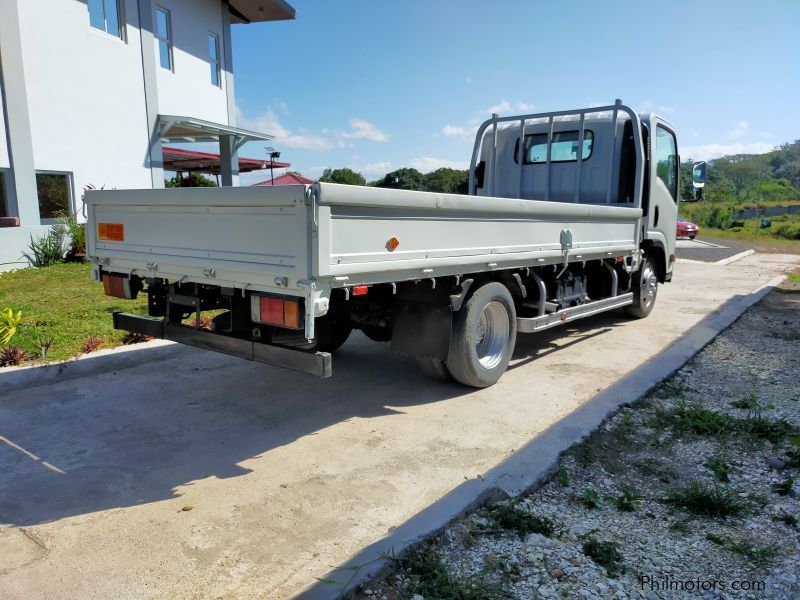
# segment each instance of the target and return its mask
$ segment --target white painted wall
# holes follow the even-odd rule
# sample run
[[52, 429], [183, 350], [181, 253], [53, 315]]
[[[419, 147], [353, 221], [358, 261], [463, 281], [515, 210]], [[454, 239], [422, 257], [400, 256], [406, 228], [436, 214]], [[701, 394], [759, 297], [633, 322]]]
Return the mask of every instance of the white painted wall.
[[77, 206], [84, 185], [126, 188], [150, 187], [149, 170], [144, 163], [148, 141], [136, 2], [126, 2], [126, 41], [91, 27], [86, 3], [74, 0], [39, 0], [19, 3], [21, 33], [33, 150], [36, 170], [72, 171]]
[[[221, 65], [224, 69], [223, 26], [222, 7], [219, 0], [154, 0], [154, 6], [160, 6], [170, 11], [172, 21], [174, 72], [157, 67], [159, 109], [161, 114], [187, 115], [219, 123], [228, 123], [227, 103], [224, 73], [221, 73], [221, 87], [212, 86], [210, 74], [208, 44], [208, 32], [216, 34], [219, 38]], [[155, 40], [157, 65], [158, 65], [158, 48]]]

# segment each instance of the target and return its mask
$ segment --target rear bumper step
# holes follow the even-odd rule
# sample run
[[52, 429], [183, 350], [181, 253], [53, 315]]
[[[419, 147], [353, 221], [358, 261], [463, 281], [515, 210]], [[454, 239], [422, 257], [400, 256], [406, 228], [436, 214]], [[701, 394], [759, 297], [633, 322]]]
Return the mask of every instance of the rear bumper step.
[[114, 311], [113, 316], [114, 328], [144, 334], [156, 338], [165, 339], [192, 346], [235, 356], [245, 359], [282, 367], [326, 378], [332, 376], [332, 361], [331, 354], [326, 352], [306, 352], [227, 336], [212, 332], [166, 322], [159, 318]]

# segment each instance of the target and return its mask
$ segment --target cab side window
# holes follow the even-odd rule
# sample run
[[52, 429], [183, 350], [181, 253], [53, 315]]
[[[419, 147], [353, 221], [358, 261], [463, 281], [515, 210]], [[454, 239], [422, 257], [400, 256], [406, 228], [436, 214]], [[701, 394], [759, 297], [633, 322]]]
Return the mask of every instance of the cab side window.
[[658, 124], [656, 132], [656, 146], [657, 176], [665, 185], [671, 194], [673, 201], [677, 202], [678, 194], [678, 158], [676, 141], [673, 133]]

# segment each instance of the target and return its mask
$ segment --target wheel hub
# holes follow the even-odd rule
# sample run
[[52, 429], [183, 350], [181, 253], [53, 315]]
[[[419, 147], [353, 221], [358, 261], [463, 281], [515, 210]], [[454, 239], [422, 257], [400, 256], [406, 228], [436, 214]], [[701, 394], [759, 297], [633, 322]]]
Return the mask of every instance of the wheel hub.
[[491, 369], [501, 362], [508, 342], [510, 329], [507, 310], [501, 302], [494, 300], [485, 305], [476, 328], [476, 352], [481, 365], [487, 369]]

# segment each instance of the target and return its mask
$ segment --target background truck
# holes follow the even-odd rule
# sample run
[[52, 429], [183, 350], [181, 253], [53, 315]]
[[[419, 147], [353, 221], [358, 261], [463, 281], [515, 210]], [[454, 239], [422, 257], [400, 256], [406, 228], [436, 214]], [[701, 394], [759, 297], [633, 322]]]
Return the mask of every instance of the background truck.
[[[507, 367], [519, 333], [532, 333], [604, 311], [625, 308], [632, 317], [646, 317], [653, 309], [659, 284], [673, 278], [680, 161], [672, 125], [655, 114], [638, 114], [618, 101], [612, 106], [505, 117], [494, 115], [478, 128], [470, 165], [468, 196], [319, 183], [280, 187], [91, 191], [85, 196], [88, 209], [87, 243], [95, 280], [102, 283], [107, 294], [129, 299], [146, 290], [150, 317], [116, 312], [115, 327], [323, 376], [332, 374], [331, 354], [345, 342], [353, 329], [415, 357], [425, 372], [479, 388], [495, 384]], [[200, 329], [202, 311], [215, 311], [212, 330]], [[183, 323], [195, 314], [194, 327]]]

